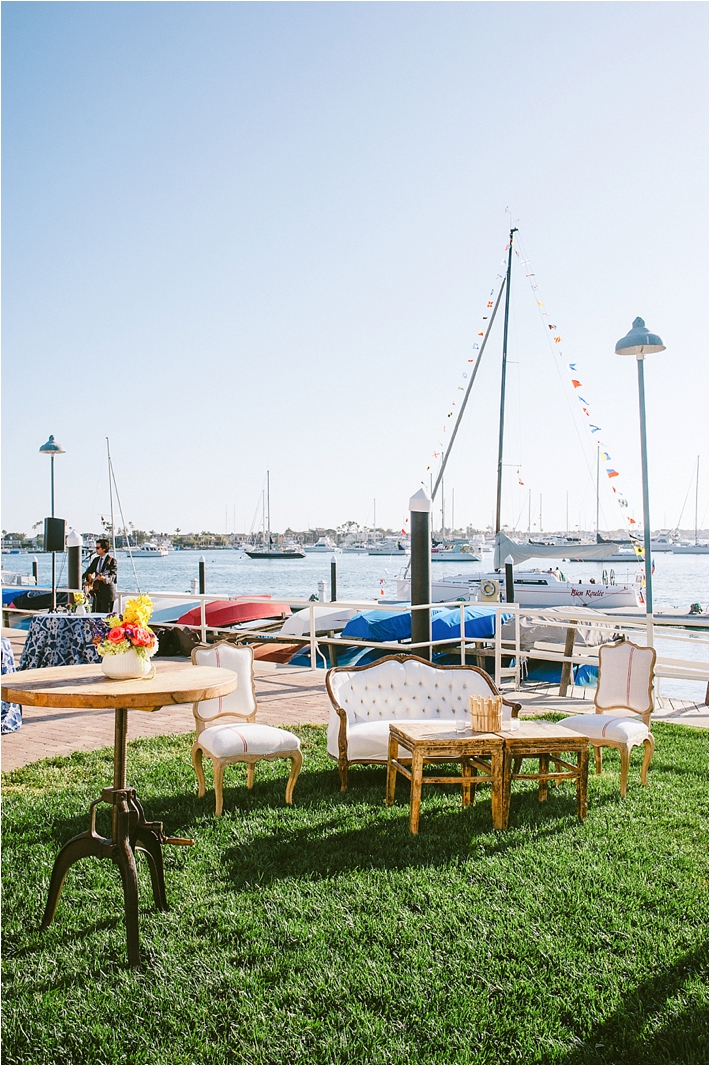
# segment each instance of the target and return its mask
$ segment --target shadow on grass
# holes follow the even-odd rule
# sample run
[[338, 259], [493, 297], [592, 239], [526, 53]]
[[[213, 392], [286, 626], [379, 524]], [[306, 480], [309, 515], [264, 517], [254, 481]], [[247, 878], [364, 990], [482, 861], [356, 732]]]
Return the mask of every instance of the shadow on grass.
[[[626, 995], [621, 1006], [596, 1027], [572, 1055], [563, 1059], [564, 1063], [593, 1065], [610, 1063], [629, 1064], [679, 1064], [708, 1062], [708, 1012], [703, 989], [707, 978], [708, 945], [706, 940], [704, 945], [680, 958], [671, 966], [659, 971]], [[694, 983], [695, 990], [687, 988]]]
[[303, 796], [298, 810], [285, 812], [282, 822], [262, 827], [258, 835], [224, 848], [223, 856], [224, 878], [235, 891], [288, 878], [318, 879], [365, 869], [399, 869], [447, 865], [453, 860], [469, 858], [473, 849], [487, 856], [505, 852], [531, 840], [558, 835], [561, 831], [577, 826], [575, 796], [573, 790], [552, 797], [544, 804], [539, 804], [536, 789], [513, 797], [510, 830], [495, 833], [492, 827], [490, 793], [481, 792], [475, 805], [463, 809], [458, 795], [453, 805], [440, 786], [432, 786], [423, 799], [419, 835], [410, 834], [408, 790], [401, 789], [392, 808], [384, 807], [384, 772], [381, 773], [381, 790], [357, 789], [310, 802]]

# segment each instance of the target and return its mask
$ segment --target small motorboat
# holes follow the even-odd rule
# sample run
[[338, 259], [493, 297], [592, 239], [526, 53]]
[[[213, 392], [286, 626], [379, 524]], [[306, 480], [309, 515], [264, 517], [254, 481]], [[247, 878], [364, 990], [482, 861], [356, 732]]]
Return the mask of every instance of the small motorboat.
[[329, 537], [325, 536], [324, 537], [320, 537], [314, 545], [303, 545], [305, 553], [333, 553], [339, 551], [339, 548]]
[[125, 548], [117, 549], [117, 552], [124, 552], [131, 555], [134, 558], [155, 558], [168, 556], [168, 550], [151, 542], [146, 542], [138, 548]]
[[[219, 600], [207, 603], [205, 609], [206, 624], [210, 627], [222, 628], [260, 619], [275, 618], [284, 618], [290, 615], [291, 611], [288, 605], [273, 602], [268, 596], [262, 599], [245, 601]], [[198, 605], [177, 619], [178, 625], [201, 626], [201, 609]]]

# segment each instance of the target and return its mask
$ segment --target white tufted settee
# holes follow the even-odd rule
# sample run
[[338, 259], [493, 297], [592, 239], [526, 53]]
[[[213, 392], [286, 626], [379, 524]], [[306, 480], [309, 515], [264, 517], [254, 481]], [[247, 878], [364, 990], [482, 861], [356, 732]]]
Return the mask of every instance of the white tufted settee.
[[[326, 685], [331, 704], [329, 719], [327, 749], [330, 756], [338, 760], [342, 791], [347, 790], [348, 768], [351, 763], [387, 762], [390, 721], [409, 721], [429, 719], [454, 722], [458, 716], [469, 717], [469, 696], [498, 694], [495, 684], [485, 672], [474, 666], [438, 666], [412, 655], [392, 655], [364, 667], [338, 667], [327, 671]], [[503, 718], [517, 717], [521, 705], [503, 699]], [[400, 757], [409, 758], [408, 753], [400, 749]]]

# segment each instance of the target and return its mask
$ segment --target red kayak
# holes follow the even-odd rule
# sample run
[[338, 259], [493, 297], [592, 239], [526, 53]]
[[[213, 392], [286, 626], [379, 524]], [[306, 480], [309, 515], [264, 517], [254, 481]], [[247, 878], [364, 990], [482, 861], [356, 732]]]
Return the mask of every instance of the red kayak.
[[[290, 615], [291, 611], [288, 605], [275, 603], [266, 599], [256, 601], [248, 601], [236, 602], [228, 600], [218, 600], [207, 603], [205, 608], [206, 624], [211, 627], [224, 627], [263, 618], [278, 618]], [[201, 610], [199, 606], [192, 609], [178, 619], [178, 624], [183, 625], [197, 626], [201, 625]]]

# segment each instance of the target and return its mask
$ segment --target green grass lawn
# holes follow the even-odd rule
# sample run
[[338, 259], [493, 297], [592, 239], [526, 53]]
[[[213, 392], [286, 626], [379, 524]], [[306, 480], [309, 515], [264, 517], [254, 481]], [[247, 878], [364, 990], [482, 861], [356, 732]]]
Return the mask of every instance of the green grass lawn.
[[[349, 793], [340, 794], [337, 770], [326, 755], [324, 729], [299, 729], [306, 757], [291, 810], [283, 805], [287, 762], [259, 764], [254, 791], [247, 793], [243, 766], [227, 769], [224, 817], [214, 820], [214, 792], [198, 802], [187, 736], [140, 740], [129, 747], [129, 775], [150, 817], [164, 820], [166, 832], [195, 837], [195, 848], [165, 848], [169, 914], [154, 910], [146, 863], [139, 859], [143, 971], [127, 969], [119, 871], [110, 862], [85, 859], [69, 872], [54, 924], [43, 934], [38, 931], [53, 859], [64, 841], [87, 827], [88, 804], [111, 779], [111, 753], [107, 750], [44, 761], [4, 775], [3, 863], [4, 1063], [707, 1063], [707, 732], [659, 723], [648, 788], [639, 785], [640, 750], [635, 751], [627, 800], [619, 800], [617, 753], [606, 753], [604, 775], [590, 778], [589, 818], [578, 825], [572, 784], [564, 783], [540, 806], [534, 783], [515, 784], [508, 831], [492, 832], [489, 794], [482, 790], [474, 808], [462, 809], [457, 788], [425, 787], [419, 837], [408, 833], [408, 787], [400, 777], [395, 807], [384, 807], [384, 768], [353, 768]], [[108, 834], [108, 807], [100, 807], [99, 830]]]

